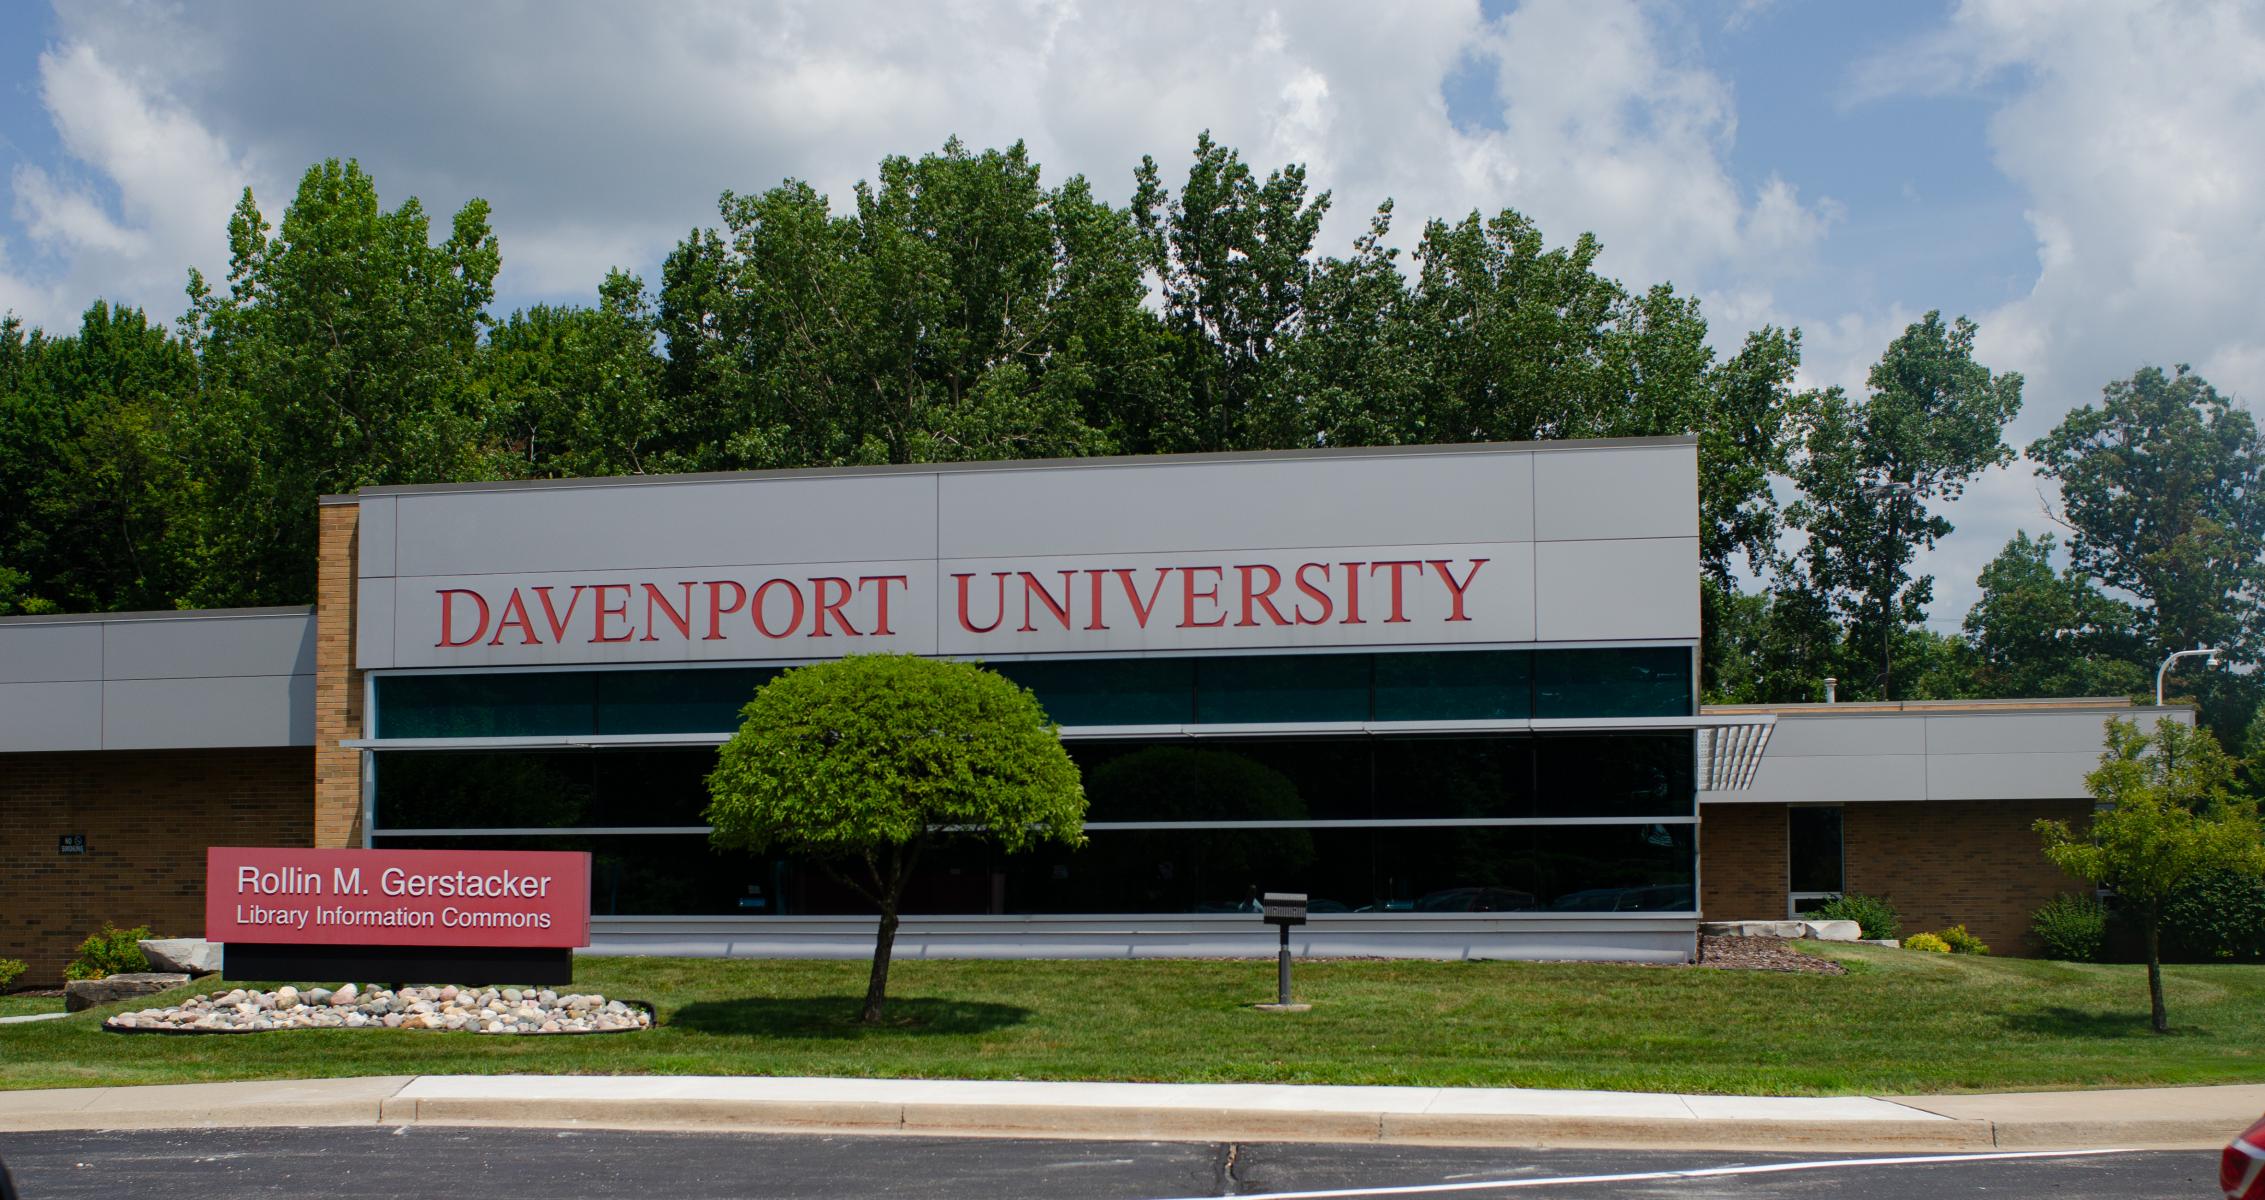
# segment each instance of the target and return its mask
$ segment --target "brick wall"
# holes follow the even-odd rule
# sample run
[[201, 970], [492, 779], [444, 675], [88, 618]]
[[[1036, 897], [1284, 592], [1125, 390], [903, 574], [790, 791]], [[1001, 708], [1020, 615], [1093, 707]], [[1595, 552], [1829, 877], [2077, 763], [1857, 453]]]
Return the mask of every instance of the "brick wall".
[[[1889, 899], [1898, 907], [1906, 934], [1963, 923], [1998, 955], [2033, 955], [2040, 951], [2027, 930], [2032, 913], [2054, 895], [2084, 888], [2045, 861], [2031, 827], [2039, 818], [2057, 818], [2082, 826], [2092, 808], [2089, 800], [2059, 801], [1887, 802], [1842, 806], [1845, 889]], [[1772, 804], [1715, 804], [1702, 806], [1702, 912], [1707, 920], [1782, 919], [1787, 911], [1787, 806]]]
[[315, 845], [328, 848], [350, 848], [362, 845], [361, 752], [339, 747], [340, 740], [363, 737], [363, 673], [353, 669], [358, 541], [358, 504], [326, 502], [320, 510], [316, 614], [317, 630], [314, 819]]
[[1699, 832], [1701, 852], [1701, 911], [1706, 920], [1783, 919], [1788, 911], [1786, 809], [1782, 804], [1703, 804]]
[[2027, 931], [2032, 912], [2056, 894], [2085, 888], [2046, 861], [2031, 827], [2039, 818], [2059, 818], [2081, 828], [2093, 810], [2091, 800], [1993, 801], [1854, 804], [1844, 807], [1845, 874], [1848, 890], [1887, 897], [1898, 907], [1906, 934], [1962, 922], [1997, 954], [2032, 955], [2041, 952]]
[[[11, 754], [0, 769], [0, 957], [22, 958], [31, 968], [20, 984], [55, 983], [79, 940], [107, 919], [123, 926], [148, 925], [161, 935], [197, 936], [203, 925], [204, 853], [209, 845], [305, 846], [310, 842], [311, 753], [306, 747]], [[81, 857], [57, 854], [58, 835], [84, 833], [89, 851]]]

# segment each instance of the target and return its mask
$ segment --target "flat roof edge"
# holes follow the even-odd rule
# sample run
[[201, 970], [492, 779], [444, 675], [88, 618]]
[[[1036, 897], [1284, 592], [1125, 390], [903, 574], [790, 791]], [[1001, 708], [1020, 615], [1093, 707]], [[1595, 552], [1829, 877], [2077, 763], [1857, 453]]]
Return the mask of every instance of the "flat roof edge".
[[[2124, 697], [2049, 697], [1957, 700], [1824, 702], [1740, 705], [1702, 705], [1702, 714], [1774, 714], [1786, 717], [1883, 716], [1969, 713], [1986, 714], [2043, 713], [2101, 711], [2146, 711], [2158, 706]], [[2193, 711], [2195, 706], [2189, 701], [2172, 701], [2160, 706], [2167, 710]]]
[[42, 624], [106, 623], [143, 621], [232, 619], [314, 615], [313, 605], [234, 608], [132, 611], [128, 612], [34, 614], [0, 617], [0, 626]]
[[987, 460], [733, 471], [391, 485], [374, 485], [348, 495], [325, 495], [320, 502], [328, 507], [352, 504], [364, 497], [497, 491], [633, 486], [668, 486], [737, 481], [1078, 469], [1107, 469], [1145, 466], [1214, 464], [1368, 457], [1433, 456], [1659, 448], [1697, 445], [1694, 435], [1669, 435], [1651, 437], [1400, 445], [1365, 447], [1321, 447], [1275, 450], [1119, 455], [1061, 458]]

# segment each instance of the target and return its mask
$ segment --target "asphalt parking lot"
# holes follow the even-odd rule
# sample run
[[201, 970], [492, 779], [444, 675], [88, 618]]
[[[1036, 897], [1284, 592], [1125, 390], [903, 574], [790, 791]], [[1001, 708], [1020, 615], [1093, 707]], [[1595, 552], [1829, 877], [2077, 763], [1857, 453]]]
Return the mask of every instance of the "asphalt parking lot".
[[647, 1195], [675, 1200], [915, 1196], [947, 1200], [1178, 1200], [1183, 1197], [1550, 1197], [1867, 1198], [2159, 1198], [2215, 1195], [2215, 1154], [2197, 1152], [2122, 1152], [2042, 1157], [1775, 1155], [1653, 1151], [1483, 1149], [1340, 1144], [1112, 1142], [534, 1130], [420, 1126], [0, 1134], [0, 1151], [25, 1199], [166, 1194], [296, 1197], [380, 1190], [409, 1196], [505, 1192], [550, 1200]]

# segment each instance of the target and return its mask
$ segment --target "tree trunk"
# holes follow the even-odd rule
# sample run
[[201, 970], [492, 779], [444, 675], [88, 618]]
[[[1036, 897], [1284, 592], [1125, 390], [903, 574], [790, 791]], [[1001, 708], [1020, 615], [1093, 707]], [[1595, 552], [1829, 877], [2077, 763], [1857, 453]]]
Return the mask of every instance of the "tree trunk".
[[2150, 914], [2145, 931], [2148, 979], [2151, 1005], [2151, 1022], [2153, 1031], [2159, 1034], [2167, 1032], [2167, 1017], [2162, 984], [2159, 945], [2160, 918]]
[[899, 924], [894, 895], [882, 909], [867, 990], [859, 1020], [867, 1024], [880, 1023], [894, 940]]
[[906, 884], [925, 844], [925, 837], [917, 837], [907, 845], [891, 846], [885, 867], [869, 852], [866, 857], [866, 865], [875, 890], [868, 895], [880, 913], [875, 950], [866, 997], [859, 1018], [861, 1023], [872, 1024], [881, 1020], [894, 940], [899, 927], [898, 912]]

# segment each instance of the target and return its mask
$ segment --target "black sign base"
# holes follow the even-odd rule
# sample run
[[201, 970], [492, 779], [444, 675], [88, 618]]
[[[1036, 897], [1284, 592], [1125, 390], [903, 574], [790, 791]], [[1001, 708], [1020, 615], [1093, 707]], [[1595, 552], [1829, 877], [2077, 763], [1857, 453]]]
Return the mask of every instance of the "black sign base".
[[229, 979], [243, 981], [346, 981], [397, 984], [444, 984], [467, 985], [516, 984], [562, 985], [572, 983], [572, 951], [564, 948], [514, 948], [361, 946], [230, 943], [223, 951], [224, 972]]

